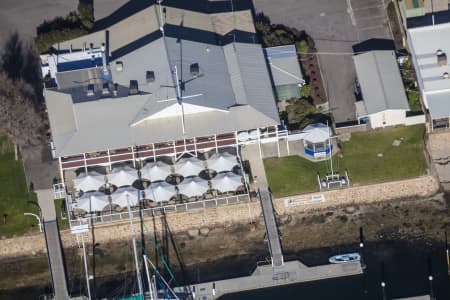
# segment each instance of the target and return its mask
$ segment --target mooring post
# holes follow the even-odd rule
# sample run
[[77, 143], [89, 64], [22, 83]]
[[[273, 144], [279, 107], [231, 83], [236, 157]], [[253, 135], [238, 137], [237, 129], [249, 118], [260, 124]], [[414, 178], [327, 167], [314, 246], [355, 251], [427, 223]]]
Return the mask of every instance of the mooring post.
[[363, 227], [361, 227], [359, 228], [360, 234], [360, 245], [359, 243], [360, 251], [360, 261], [361, 267], [364, 271], [367, 267], [367, 265], [365, 264], [364, 249], [364, 240], [363, 231]]

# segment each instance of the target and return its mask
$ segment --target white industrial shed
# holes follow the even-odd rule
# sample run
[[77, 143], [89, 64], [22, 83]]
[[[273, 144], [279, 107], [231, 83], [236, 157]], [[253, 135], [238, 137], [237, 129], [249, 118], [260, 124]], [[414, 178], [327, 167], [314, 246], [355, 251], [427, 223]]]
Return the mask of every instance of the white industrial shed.
[[450, 53], [450, 23], [439, 24], [408, 29], [407, 33], [409, 48], [411, 52], [419, 86], [424, 104], [428, 111], [431, 119], [432, 129], [441, 128], [448, 128], [450, 121], [450, 81], [449, 77], [450, 69], [447, 58]]
[[396, 60], [394, 51], [370, 51], [353, 57], [355, 65], [357, 76], [360, 85], [363, 100], [355, 103], [356, 107], [357, 118], [366, 122], [371, 128], [375, 128], [398, 125], [404, 125], [406, 122], [406, 113], [409, 109], [408, 101], [405, 92], [399, 69]]

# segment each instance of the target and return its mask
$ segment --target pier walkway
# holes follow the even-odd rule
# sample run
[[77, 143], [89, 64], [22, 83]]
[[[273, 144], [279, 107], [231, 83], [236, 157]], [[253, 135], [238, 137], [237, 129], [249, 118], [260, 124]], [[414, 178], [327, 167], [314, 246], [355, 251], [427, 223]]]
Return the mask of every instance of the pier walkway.
[[[362, 274], [363, 271], [359, 262], [344, 264], [330, 264], [312, 267], [308, 267], [298, 261], [292, 261], [284, 263], [283, 272], [274, 274], [272, 266], [268, 265], [262, 266], [258, 266], [254, 272], [249, 276], [211, 282], [196, 284], [190, 286], [190, 290], [195, 292], [195, 299], [208, 300], [217, 299], [226, 294], [285, 285], [307, 282], [326, 279]], [[183, 287], [177, 287], [174, 291], [180, 295], [180, 299], [185, 299], [183, 293], [186, 289]]]
[[44, 189], [42, 190], [36, 190], [39, 205], [41, 209], [45, 237], [47, 249], [48, 260], [51, 276], [54, 295], [54, 300], [62, 300], [69, 299], [67, 283], [67, 277], [61, 242], [59, 232], [56, 216], [53, 191], [50, 189]]
[[277, 272], [281, 270], [284, 262], [280, 240], [277, 226], [275, 217], [271, 194], [269, 190], [265, 189], [259, 191], [259, 195], [266, 231], [266, 236], [268, 243], [270, 253], [271, 257], [272, 265], [274, 267], [274, 271]]

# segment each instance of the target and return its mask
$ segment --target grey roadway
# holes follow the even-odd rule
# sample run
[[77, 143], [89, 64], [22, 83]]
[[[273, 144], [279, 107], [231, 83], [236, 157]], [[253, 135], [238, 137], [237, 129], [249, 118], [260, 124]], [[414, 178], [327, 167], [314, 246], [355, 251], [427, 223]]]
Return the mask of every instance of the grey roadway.
[[275, 24], [282, 24], [306, 31], [315, 41], [318, 52], [335, 53], [347, 53], [342, 55], [325, 54], [318, 57], [324, 79], [324, 83], [329, 99], [329, 106], [337, 122], [341, 122], [355, 119], [354, 94], [355, 71], [352, 56], [352, 45], [371, 38], [391, 38], [386, 20], [384, 6], [381, 0], [295, 0], [253, 0], [256, 11], [264, 13]]

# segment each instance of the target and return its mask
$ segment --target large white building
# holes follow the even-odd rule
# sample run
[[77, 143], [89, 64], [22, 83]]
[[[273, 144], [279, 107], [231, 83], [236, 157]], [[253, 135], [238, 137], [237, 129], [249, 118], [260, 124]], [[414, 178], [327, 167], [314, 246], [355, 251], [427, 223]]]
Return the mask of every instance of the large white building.
[[405, 125], [406, 121], [406, 113], [409, 109], [408, 101], [405, 92], [396, 59], [394, 51], [370, 51], [353, 57], [358, 80], [360, 85], [363, 100], [355, 103], [357, 116], [358, 120], [365, 121], [371, 128], [375, 128], [398, 125]]
[[450, 53], [450, 23], [444, 23], [440, 24], [432, 25], [421, 27], [411, 28], [407, 30], [408, 43], [412, 56], [414, 67], [417, 75], [417, 79], [424, 104], [429, 113], [431, 121], [432, 130], [439, 128], [449, 128], [450, 108], [450, 81], [449, 76], [450, 70], [450, 66], [447, 58]]
[[210, 5], [199, 10], [153, 4], [131, 12], [125, 18], [123, 13], [115, 13], [114, 23], [100, 22], [100, 29], [93, 33], [58, 45], [59, 53], [43, 57], [43, 70], [46, 80], [45, 96], [51, 129], [54, 156], [60, 159], [61, 171], [99, 165], [109, 165], [122, 161], [151, 158], [164, 155], [180, 155], [186, 152], [206, 151], [223, 147], [238, 147], [239, 143], [262, 135], [266, 137], [277, 137], [278, 116], [268, 70], [261, 45], [257, 43], [250, 9], [236, 10], [232, 13]]

